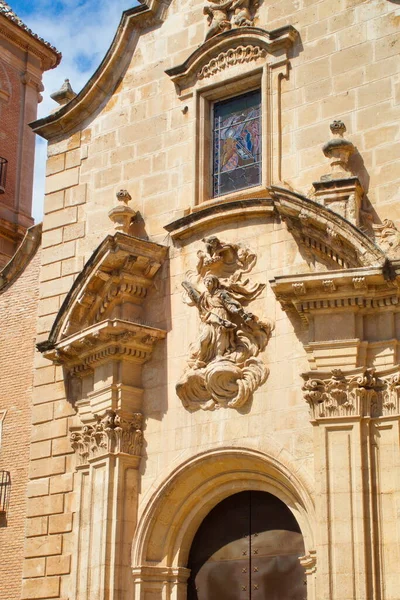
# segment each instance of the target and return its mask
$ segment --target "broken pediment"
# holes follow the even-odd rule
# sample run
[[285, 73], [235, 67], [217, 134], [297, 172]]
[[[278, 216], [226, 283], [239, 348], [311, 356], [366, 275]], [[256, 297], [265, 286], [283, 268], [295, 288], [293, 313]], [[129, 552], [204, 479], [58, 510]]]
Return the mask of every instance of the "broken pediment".
[[80, 364], [84, 369], [93, 361], [110, 354], [125, 353], [136, 361], [143, 362], [150, 357], [152, 345], [158, 339], [165, 337], [165, 332], [143, 323], [143, 309], [146, 296], [156, 274], [166, 257], [167, 248], [163, 246], [118, 232], [113, 236], [108, 236], [95, 251], [76, 280], [65, 300], [56, 318], [48, 340], [38, 345], [39, 350], [52, 360], [61, 364]]
[[269, 189], [274, 202], [275, 208], [284, 221], [299, 245], [309, 256], [313, 256], [330, 270], [343, 269], [371, 266], [382, 266], [388, 261], [385, 253], [363, 232], [342, 216], [322, 205], [299, 194], [285, 189], [274, 186]]

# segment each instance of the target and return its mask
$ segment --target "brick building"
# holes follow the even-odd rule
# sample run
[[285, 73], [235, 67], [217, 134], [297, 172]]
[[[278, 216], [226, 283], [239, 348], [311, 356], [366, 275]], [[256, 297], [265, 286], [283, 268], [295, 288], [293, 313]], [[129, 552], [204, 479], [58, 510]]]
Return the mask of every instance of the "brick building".
[[32, 404], [32, 421], [22, 599], [119, 600], [287, 599], [300, 600], [397, 600], [400, 569], [400, 453], [399, 260], [400, 18], [398, 2], [387, 0], [284, 0], [280, 2], [152, 0], [124, 12], [114, 40], [101, 65], [78, 95], [52, 114], [31, 124], [34, 131], [49, 141]]
[[0, 1], [0, 211], [0, 417], [1, 421], [0, 444], [0, 599], [5, 600], [17, 600], [21, 599], [23, 555], [26, 519], [26, 503], [32, 415], [33, 362], [39, 291], [40, 254], [37, 250], [40, 243], [41, 225], [34, 225], [31, 213], [35, 138], [27, 123], [36, 118], [43, 71], [57, 66], [61, 57], [55, 49], [28, 29], [12, 11], [7, 3]]

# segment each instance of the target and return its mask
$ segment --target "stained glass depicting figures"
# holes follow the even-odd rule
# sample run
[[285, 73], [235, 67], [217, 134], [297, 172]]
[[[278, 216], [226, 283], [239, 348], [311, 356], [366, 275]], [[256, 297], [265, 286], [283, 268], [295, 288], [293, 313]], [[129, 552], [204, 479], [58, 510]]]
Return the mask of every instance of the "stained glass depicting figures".
[[213, 193], [214, 197], [257, 185], [261, 183], [261, 99], [260, 90], [214, 104], [213, 168]]

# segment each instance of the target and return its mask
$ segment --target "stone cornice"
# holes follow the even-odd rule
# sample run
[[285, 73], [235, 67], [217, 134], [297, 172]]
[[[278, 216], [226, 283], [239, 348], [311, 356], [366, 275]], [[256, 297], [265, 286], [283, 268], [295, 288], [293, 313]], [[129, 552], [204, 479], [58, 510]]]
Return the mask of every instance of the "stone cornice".
[[0, 294], [11, 285], [25, 269], [35, 254], [41, 242], [42, 223], [40, 223], [31, 227], [27, 230], [21, 243], [14, 255], [0, 272]]
[[[265, 58], [267, 54], [272, 54], [283, 49], [287, 51], [292, 46], [298, 35], [296, 29], [289, 25], [270, 32], [256, 27], [243, 27], [223, 32], [209, 39], [193, 52], [184, 63], [165, 71], [170, 76], [173, 82], [180, 87], [187, 87], [188, 82], [195, 78], [201, 79], [213, 73], [214, 69], [221, 70], [230, 65]], [[214, 65], [209, 62], [214, 60], [218, 62]], [[279, 53], [279, 61], [282, 62], [282, 57]]]
[[50, 349], [44, 351], [44, 356], [55, 364], [67, 366], [72, 376], [81, 376], [92, 370], [97, 366], [111, 359], [117, 359], [122, 357], [126, 360], [138, 364], [143, 364], [149, 360], [155, 343], [166, 336], [166, 331], [142, 324], [116, 319], [109, 319], [88, 327], [76, 334], [65, 338]]
[[267, 197], [262, 198], [253, 198], [224, 202], [208, 202], [200, 205], [192, 212], [170, 223], [164, 227], [170, 234], [173, 240], [179, 240], [184, 239], [200, 231], [206, 230], [216, 224], [220, 224], [222, 219], [226, 223], [230, 221], [248, 219], [259, 217], [267, 217], [274, 214], [274, 209], [273, 202]]
[[394, 268], [390, 273], [393, 278], [389, 278], [384, 267], [364, 267], [356, 269], [349, 269], [345, 271], [334, 271], [302, 274], [298, 275], [277, 277], [270, 281], [273, 290], [284, 310], [294, 309], [306, 322], [311, 311], [325, 311], [342, 310], [348, 308], [355, 310], [399, 305], [400, 301], [400, 270]]
[[49, 141], [75, 129], [86, 119], [93, 115], [103, 103], [112, 93], [120, 81], [129, 63], [139, 36], [141, 28], [149, 26], [162, 18], [162, 3], [158, 0], [151, 0], [146, 4], [142, 4], [123, 12], [119, 26], [112, 42], [101, 64], [79, 93], [69, 102], [54, 113], [29, 125], [38, 134]]
[[344, 371], [337, 369], [330, 371], [312, 371], [302, 374], [304, 380], [303, 391], [305, 400], [309, 404], [312, 418], [314, 422], [330, 419], [350, 419], [387, 417], [391, 418], [400, 416], [400, 364], [388, 369], [380, 370], [378, 374], [374, 368], [363, 368]]

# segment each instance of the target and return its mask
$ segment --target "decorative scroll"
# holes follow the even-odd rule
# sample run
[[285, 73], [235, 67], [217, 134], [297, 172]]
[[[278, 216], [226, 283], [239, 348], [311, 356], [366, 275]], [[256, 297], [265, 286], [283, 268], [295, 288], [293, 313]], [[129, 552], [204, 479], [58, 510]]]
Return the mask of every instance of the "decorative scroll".
[[310, 407], [312, 417], [316, 419], [333, 417], [366, 416], [375, 417], [399, 414], [400, 408], [400, 373], [378, 377], [374, 368], [369, 368], [354, 376], [345, 375], [339, 368], [331, 371], [330, 376], [318, 379], [314, 377], [312, 371], [303, 375], [305, 382], [303, 386], [304, 398]]
[[250, 62], [265, 57], [267, 54], [267, 50], [258, 46], [246, 45], [248, 46], [239, 46], [220, 53], [217, 57], [212, 59], [200, 69], [197, 75], [198, 79], [202, 79], [207, 78], [231, 66]]
[[103, 416], [95, 415], [96, 423], [93, 425], [85, 425], [75, 430], [71, 431], [70, 439], [72, 447], [77, 453], [81, 465], [87, 464], [90, 459], [102, 455], [111, 453], [116, 454], [123, 453], [135, 456], [140, 456], [143, 441], [142, 422], [142, 413], [134, 413], [131, 420], [122, 419], [114, 410], [107, 410]]
[[[212, 410], [220, 406], [239, 408], [251, 399], [253, 392], [267, 379], [269, 371], [259, 355], [265, 348], [270, 338], [273, 327], [271, 323], [261, 321], [244, 307], [261, 293], [265, 286], [261, 284], [251, 284], [247, 278], [242, 279], [243, 274], [251, 270], [256, 261], [256, 255], [247, 248], [239, 244], [226, 244], [213, 236], [203, 240], [207, 250], [198, 252], [197, 281], [204, 291], [200, 291], [188, 280], [182, 283], [186, 293], [185, 300], [188, 304], [197, 308], [200, 318], [200, 331], [196, 341], [192, 344], [187, 367], [176, 387], [177, 393], [186, 408]], [[193, 278], [193, 273], [187, 274]]]

